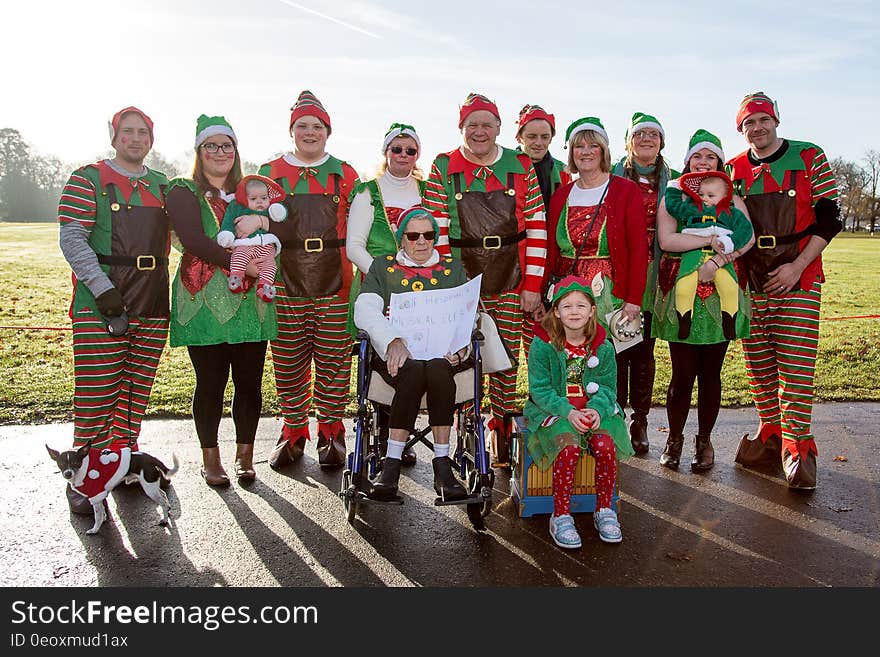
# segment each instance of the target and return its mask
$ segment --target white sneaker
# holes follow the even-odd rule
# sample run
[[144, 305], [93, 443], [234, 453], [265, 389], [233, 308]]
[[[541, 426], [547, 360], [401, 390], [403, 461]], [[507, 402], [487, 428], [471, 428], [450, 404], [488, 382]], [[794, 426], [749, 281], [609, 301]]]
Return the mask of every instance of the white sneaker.
[[598, 531], [600, 539], [604, 542], [609, 543], [620, 543], [622, 540], [622, 531], [616, 514], [611, 508], [603, 508], [594, 512], [594, 525]]
[[551, 515], [549, 523], [550, 533], [551, 537], [557, 546], [567, 549], [581, 548], [582, 544], [581, 538], [575, 526], [573, 518], [570, 514], [565, 514], [558, 516]]

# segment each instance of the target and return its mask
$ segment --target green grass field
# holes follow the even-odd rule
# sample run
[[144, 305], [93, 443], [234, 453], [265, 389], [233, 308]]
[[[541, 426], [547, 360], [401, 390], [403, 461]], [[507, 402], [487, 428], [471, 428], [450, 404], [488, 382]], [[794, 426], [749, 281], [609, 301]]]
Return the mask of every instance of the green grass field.
[[[42, 223], [0, 223], [0, 286], [7, 292], [0, 297], [0, 352], [3, 376], [0, 380], [0, 423], [36, 423], [71, 419], [73, 385], [71, 337], [67, 312], [71, 289], [69, 269], [57, 246], [57, 225]], [[825, 322], [822, 327], [816, 381], [816, 397], [823, 401], [867, 400], [880, 402], [880, 389], [875, 378], [880, 367], [880, 319], [853, 319]], [[827, 280], [823, 292], [823, 318], [880, 314], [880, 238], [842, 234], [827, 248], [824, 256]], [[150, 416], [188, 416], [193, 384], [192, 370], [185, 348], [165, 348], [148, 410]], [[724, 370], [723, 406], [749, 405], [751, 401], [739, 344], [733, 344], [729, 350]], [[670, 374], [667, 344], [658, 340], [654, 403], [663, 404]], [[271, 359], [267, 358], [264, 381], [264, 414], [277, 414]], [[519, 393], [522, 402], [525, 396], [525, 364], [521, 364]], [[177, 268], [177, 253], [172, 254], [172, 272]], [[35, 327], [59, 328], [64, 330], [39, 330]], [[231, 400], [231, 383], [226, 398]]]

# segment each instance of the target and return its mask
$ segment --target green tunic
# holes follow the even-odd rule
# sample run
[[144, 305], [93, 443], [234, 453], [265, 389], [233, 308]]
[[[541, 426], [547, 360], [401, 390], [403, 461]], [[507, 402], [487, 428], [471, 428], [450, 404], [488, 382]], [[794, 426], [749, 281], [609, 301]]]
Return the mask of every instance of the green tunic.
[[397, 262], [395, 256], [388, 255], [375, 258], [363, 284], [362, 293], [371, 293], [379, 295], [383, 300], [383, 307], [387, 310], [392, 293], [414, 292], [433, 289], [446, 289], [456, 287], [467, 282], [467, 276], [460, 262], [450, 257], [441, 256], [439, 262], [433, 266], [417, 268], [406, 267]]
[[[683, 340], [678, 337], [678, 316], [675, 306], [675, 283], [685, 275], [695, 272], [713, 253], [697, 249], [680, 254], [666, 253], [662, 256], [652, 324], [652, 336], [668, 341], [681, 342], [692, 344], [713, 344], [727, 341], [723, 334], [720, 298], [714, 284], [699, 287], [692, 314], [690, 335]], [[730, 236], [735, 249], [739, 249], [748, 241], [752, 234], [751, 224], [742, 212], [731, 205], [731, 213], [720, 213], [717, 221], [705, 220], [710, 210], [714, 219], [716, 212], [714, 208], [704, 211], [688, 200], [683, 200], [680, 187], [668, 186], [665, 199], [667, 210], [677, 221], [676, 231], [681, 232], [685, 228], [696, 228], [707, 227], [716, 223], [733, 231]], [[750, 337], [751, 302], [747, 291], [738, 286], [738, 310], [735, 317], [735, 329], [737, 338]], [[725, 264], [724, 269], [737, 281], [737, 276], [733, 264]]]
[[[550, 468], [566, 442], [558, 439], [565, 435], [580, 436], [581, 448], [588, 448], [588, 436], [577, 431], [566, 418], [574, 407], [566, 395], [566, 387], [569, 382], [570, 374], [567, 355], [537, 335], [530, 349], [528, 363], [529, 397], [523, 409], [529, 429], [527, 449], [535, 464], [542, 470]], [[628, 435], [623, 413], [616, 401], [617, 369], [614, 346], [605, 339], [604, 330], [599, 327], [599, 333], [593, 343], [582, 371], [575, 372], [588, 396], [587, 407], [597, 411], [601, 419], [599, 430], [608, 433], [614, 441], [618, 460], [622, 460], [634, 454]], [[591, 384], [598, 388], [590, 393]]]
[[[227, 276], [220, 267], [215, 267], [206, 284], [194, 294], [183, 284], [182, 273], [188, 259], [185, 253], [171, 286], [172, 294], [170, 337], [170, 346], [202, 346], [226, 343], [233, 344], [275, 339], [278, 333], [276, 316], [275, 303], [266, 303], [259, 299], [252, 289], [244, 293], [232, 293], [228, 288]], [[202, 227], [207, 237], [214, 239], [219, 231], [219, 222], [210, 205], [191, 179], [178, 178], [171, 181], [170, 187], [183, 187], [198, 197], [201, 211]], [[197, 260], [190, 266], [207, 267], [206, 263]]]

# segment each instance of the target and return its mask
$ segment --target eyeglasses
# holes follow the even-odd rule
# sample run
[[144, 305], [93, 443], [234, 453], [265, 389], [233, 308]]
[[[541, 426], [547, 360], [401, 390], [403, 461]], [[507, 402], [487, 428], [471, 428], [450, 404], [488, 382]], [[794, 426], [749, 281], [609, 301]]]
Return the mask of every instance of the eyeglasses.
[[647, 131], [640, 131], [633, 132], [633, 138], [640, 141], [647, 140], [659, 140], [661, 137], [661, 133], [655, 130]]
[[408, 147], [405, 150], [402, 146], [396, 145], [398, 146], [391, 146], [390, 151], [394, 154], [401, 154], [404, 150], [408, 156], [415, 156], [418, 152], [418, 148]]
[[206, 142], [200, 146], [207, 152], [211, 154], [215, 154], [220, 150], [225, 154], [230, 154], [234, 152], [236, 146], [231, 142], [227, 142], [219, 145], [211, 142]]
[[436, 236], [436, 231], [432, 231], [420, 232], [411, 231], [404, 232], [404, 234], [408, 240], [414, 242], [418, 241], [420, 237], [424, 237], [425, 241], [433, 241]]

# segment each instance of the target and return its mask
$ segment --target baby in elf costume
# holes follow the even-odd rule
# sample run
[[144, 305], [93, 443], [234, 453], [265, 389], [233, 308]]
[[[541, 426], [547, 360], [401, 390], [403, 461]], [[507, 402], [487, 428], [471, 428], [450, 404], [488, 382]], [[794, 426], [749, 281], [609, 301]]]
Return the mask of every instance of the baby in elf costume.
[[745, 245], [753, 233], [751, 224], [744, 214], [732, 205], [733, 189], [729, 176], [720, 171], [686, 173], [667, 187], [665, 200], [667, 212], [677, 220], [680, 233], [713, 237], [712, 246], [682, 253], [680, 270], [675, 285], [674, 301], [679, 323], [678, 339], [687, 339], [690, 334], [692, 315], [698, 283], [698, 271], [704, 263], [711, 262], [715, 268], [713, 283], [718, 291], [721, 307], [722, 329], [725, 339], [736, 340], [735, 318], [739, 303], [737, 278], [733, 265], [717, 258], [715, 254], [729, 254]]
[[[232, 248], [232, 252], [228, 285], [230, 290], [236, 293], [246, 291], [245, 270], [252, 260], [266, 256], [273, 256], [263, 261], [267, 264], [260, 267], [256, 294], [263, 301], [269, 303], [275, 298], [275, 288], [274, 284], [277, 268], [275, 258], [281, 249], [280, 240], [275, 236], [268, 232], [268, 220], [283, 221], [288, 214], [284, 205], [276, 201], [284, 198], [284, 190], [271, 179], [258, 175], [248, 175], [243, 178], [236, 188], [235, 199], [227, 207], [217, 238], [218, 244], [225, 248]], [[260, 215], [266, 217], [266, 229], [260, 228], [246, 238], [235, 239], [235, 220], [242, 215]]]
[[557, 546], [568, 549], [581, 547], [582, 543], [570, 511], [575, 469], [583, 450], [590, 450], [596, 461], [595, 473], [597, 496], [594, 524], [602, 541], [617, 544], [622, 540], [620, 525], [612, 505], [617, 473], [617, 461], [633, 454], [623, 414], [616, 401], [617, 366], [614, 347], [606, 338], [606, 331], [597, 322], [595, 301], [589, 282], [577, 276], [568, 276], [557, 283], [553, 291], [552, 304], [541, 324], [535, 326], [535, 335], [528, 357], [529, 398], [524, 410], [529, 429], [527, 449], [537, 467], [543, 470], [553, 467], [554, 512], [550, 518], [550, 534]]

